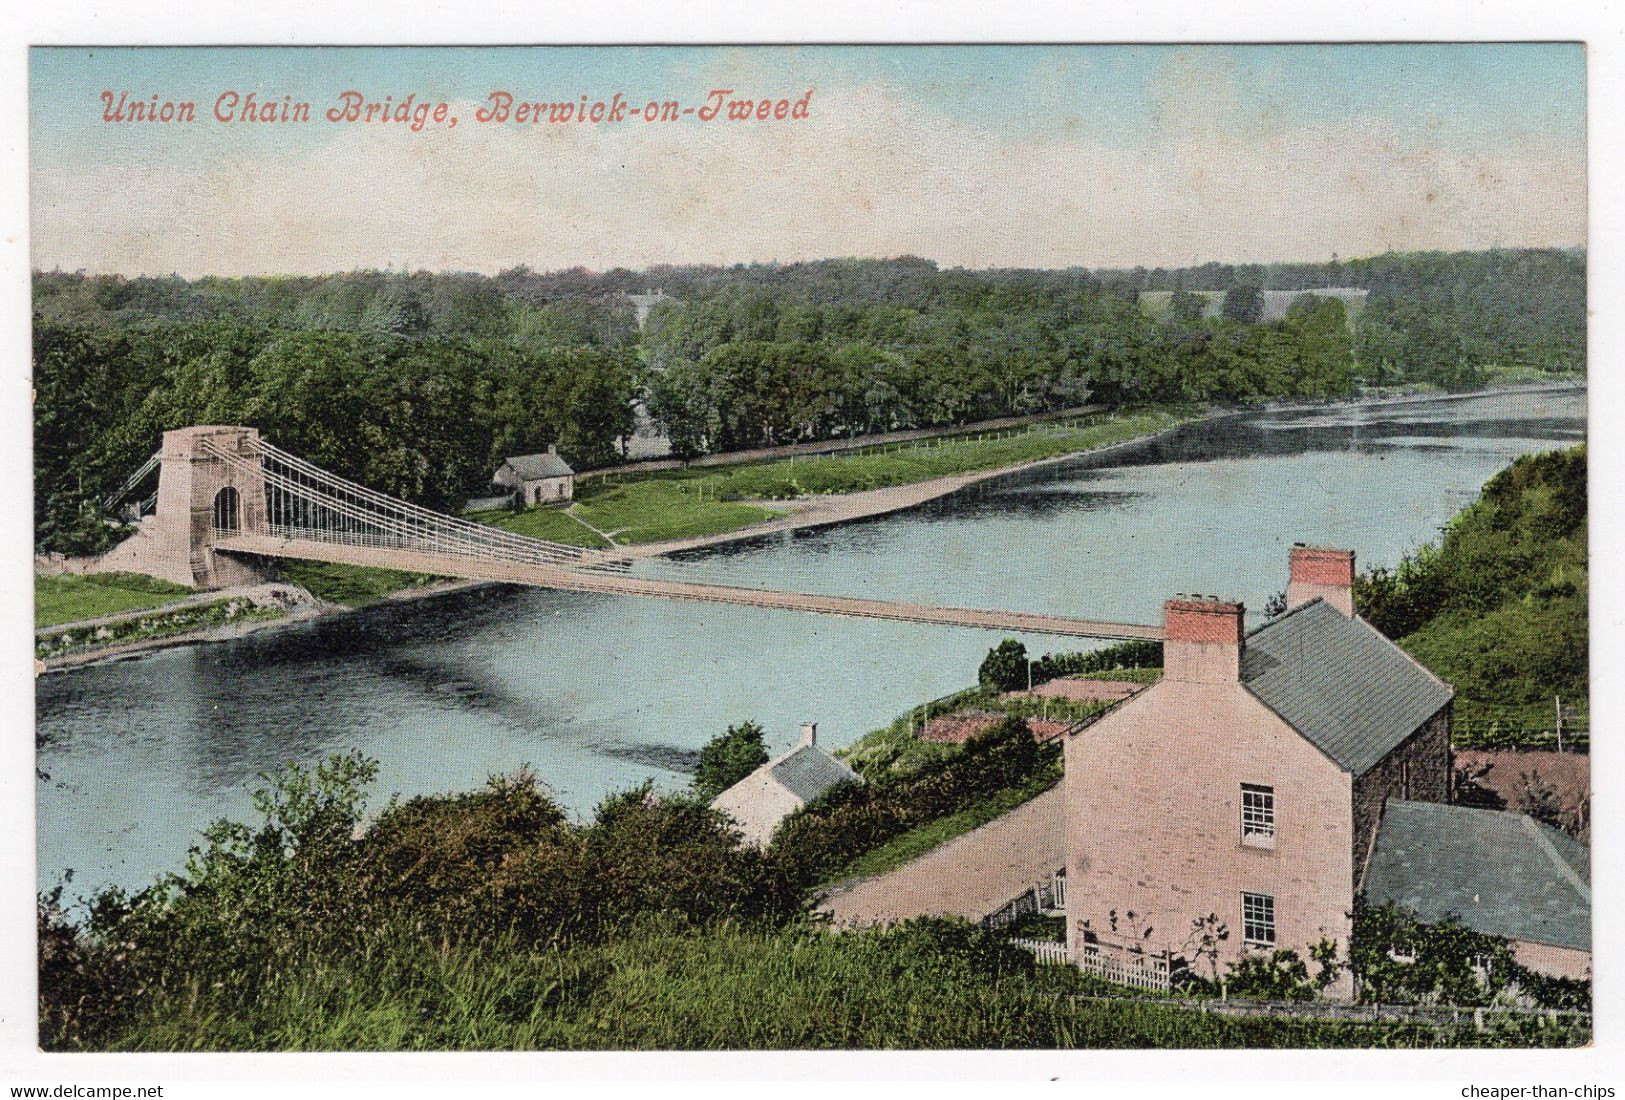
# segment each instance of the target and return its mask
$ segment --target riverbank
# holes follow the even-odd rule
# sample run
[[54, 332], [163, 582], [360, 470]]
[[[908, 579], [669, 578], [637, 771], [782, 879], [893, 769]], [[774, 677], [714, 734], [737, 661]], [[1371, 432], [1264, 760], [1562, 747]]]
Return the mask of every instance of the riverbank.
[[36, 628], [35, 637], [36, 674], [128, 658], [163, 648], [236, 638], [270, 627], [311, 619], [322, 614], [325, 606], [296, 585], [274, 582], [194, 594], [171, 603]]
[[535, 507], [519, 512], [494, 511], [471, 514], [470, 518], [527, 536], [595, 548], [642, 547], [634, 555], [618, 550], [611, 558], [656, 556], [689, 548], [809, 526], [819, 526], [899, 510], [951, 492], [981, 478], [1008, 474], [1039, 460], [1067, 458], [1119, 443], [1135, 441], [1212, 413], [1210, 409], [1191, 407], [1137, 409], [957, 437], [887, 444], [839, 455], [780, 458], [764, 462], [743, 462], [721, 468], [673, 470], [578, 485], [576, 501], [567, 509]]
[[[229, 641], [264, 632], [284, 629], [317, 619], [353, 613], [383, 603], [416, 601], [450, 594], [490, 583], [472, 580], [443, 580], [383, 594], [368, 602], [349, 606], [320, 599], [298, 585], [282, 582], [209, 592], [172, 604], [83, 623], [70, 623], [36, 630], [35, 676], [139, 658], [154, 652], [186, 646]], [[107, 629], [110, 633], [96, 644], [78, 647], [71, 644], [43, 657], [39, 651], [40, 640]], [[235, 613], [221, 614], [234, 603], [253, 602], [261, 592], [274, 593], [271, 603], [262, 603]], [[135, 636], [120, 636], [116, 628], [125, 624], [135, 627]], [[196, 622], [175, 621], [193, 610], [201, 614]], [[155, 628], [143, 629], [150, 622]]]
[[[1125, 422], [1119, 438], [1110, 437], [1092, 446], [1058, 447], [1060, 453], [870, 489], [790, 498], [796, 507], [792, 512], [722, 532], [620, 547], [599, 556], [602, 560], [629, 561], [732, 543], [786, 532], [841, 524], [906, 511], [977, 484], [1071, 461], [1083, 456], [1103, 454], [1155, 439], [1190, 423], [1224, 414], [1208, 409], [1198, 413], [1142, 414]], [[776, 503], [778, 498], [765, 498], [761, 504]], [[850, 462], [854, 459], [829, 459], [833, 462]]]
[[[686, 785], [700, 747], [731, 724], [754, 719], [768, 730], [770, 752], [793, 746], [799, 722], [818, 721], [821, 741], [832, 752], [895, 720], [908, 703], [958, 692], [1002, 635], [654, 600], [616, 600], [491, 585], [409, 602], [392, 601], [244, 639], [41, 677], [37, 691], [38, 728], [52, 741], [41, 753], [39, 884], [47, 890], [65, 868], [75, 869], [74, 888], [115, 883], [133, 891], [179, 860], [209, 821], [244, 814], [255, 775], [285, 760], [313, 761], [328, 750], [355, 747], [385, 762], [384, 790], [404, 797], [474, 786], [529, 760], [578, 820], [610, 794], [652, 779], [659, 790]], [[695, 571], [810, 592], [852, 592], [960, 606], [1066, 610], [1153, 623], [1163, 597], [1179, 590], [1222, 591], [1259, 608], [1280, 586], [1282, 548], [1299, 539], [1349, 540], [1369, 564], [1395, 565], [1396, 555], [1368, 548], [1420, 546], [1518, 452], [1570, 445], [1582, 427], [1583, 395], [1542, 395], [1321, 414], [1244, 415], [1194, 425], [1154, 443], [974, 488], [908, 513], [750, 543], [748, 552], [708, 551], [633, 566], [666, 577]], [[1032, 657], [1075, 646], [1025, 638]], [[122, 793], [171, 789], [158, 805]], [[1326, 501], [1375, 502], [1370, 509], [1326, 509]], [[1215, 500], [1226, 501], [1225, 524], [1211, 527]], [[174, 775], [208, 778], [176, 787]]]

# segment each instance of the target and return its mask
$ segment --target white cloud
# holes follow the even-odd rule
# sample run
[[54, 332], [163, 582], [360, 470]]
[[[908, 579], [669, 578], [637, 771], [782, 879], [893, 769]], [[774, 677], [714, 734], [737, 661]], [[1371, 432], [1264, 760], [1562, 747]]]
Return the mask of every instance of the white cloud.
[[459, 104], [457, 129], [412, 134], [394, 125], [347, 127], [316, 152], [211, 165], [195, 173], [137, 164], [97, 171], [36, 173], [32, 224], [35, 266], [133, 273], [313, 272], [389, 266], [491, 271], [522, 262], [538, 268], [912, 254], [963, 265], [1107, 266], [1350, 256], [1391, 249], [1581, 244], [1585, 234], [1584, 165], [1575, 150], [1524, 138], [1495, 156], [1426, 147], [1385, 120], [1351, 119], [1335, 127], [1280, 129], [1237, 114], [1223, 81], [1193, 69], [1159, 112], [1160, 131], [1139, 148], [1090, 139], [1088, 124], [1037, 137], [1002, 134], [922, 108], [897, 87], [819, 88], [808, 122], [491, 128], [472, 124], [473, 104]]

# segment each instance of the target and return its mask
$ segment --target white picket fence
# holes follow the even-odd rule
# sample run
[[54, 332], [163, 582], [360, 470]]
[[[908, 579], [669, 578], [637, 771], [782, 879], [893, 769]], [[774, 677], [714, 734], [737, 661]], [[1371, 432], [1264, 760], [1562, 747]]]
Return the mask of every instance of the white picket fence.
[[1012, 938], [1010, 942], [1033, 953], [1039, 963], [1069, 964], [1071, 961], [1067, 947], [1064, 943], [1016, 938]]
[[1169, 958], [1165, 955], [1121, 951], [1104, 949], [1099, 944], [1085, 943], [1081, 947], [1075, 961], [1081, 969], [1115, 983], [1158, 992], [1168, 992], [1171, 988], [1171, 967]]

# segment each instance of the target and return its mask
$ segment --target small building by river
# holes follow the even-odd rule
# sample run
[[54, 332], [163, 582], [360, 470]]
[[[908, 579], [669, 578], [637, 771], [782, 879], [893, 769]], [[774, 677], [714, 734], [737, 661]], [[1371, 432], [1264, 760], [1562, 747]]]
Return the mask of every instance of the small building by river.
[[574, 470], [557, 452], [556, 446], [550, 445], [545, 453], [508, 457], [492, 477], [493, 483], [504, 486], [517, 493], [522, 503], [528, 505], [568, 502], [573, 498]]
[[861, 781], [859, 775], [816, 745], [816, 723], [802, 725], [800, 740], [794, 749], [758, 768], [717, 796], [710, 804], [735, 820], [747, 844], [765, 848], [779, 824], [788, 816], [838, 786]]

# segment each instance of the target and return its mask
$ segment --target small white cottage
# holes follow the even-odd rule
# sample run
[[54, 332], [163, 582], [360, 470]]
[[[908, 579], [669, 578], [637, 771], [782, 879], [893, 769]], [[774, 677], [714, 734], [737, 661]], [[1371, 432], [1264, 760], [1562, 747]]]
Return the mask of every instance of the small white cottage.
[[838, 786], [862, 781], [857, 774], [816, 745], [816, 723], [802, 725], [799, 744], [789, 752], [763, 765], [713, 799], [711, 805], [734, 819], [748, 844], [765, 848], [779, 824], [792, 813]]
[[565, 502], [573, 498], [574, 471], [559, 455], [555, 446], [550, 445], [545, 453], [508, 457], [492, 477], [493, 483], [504, 486], [519, 494], [522, 503], [529, 505]]

